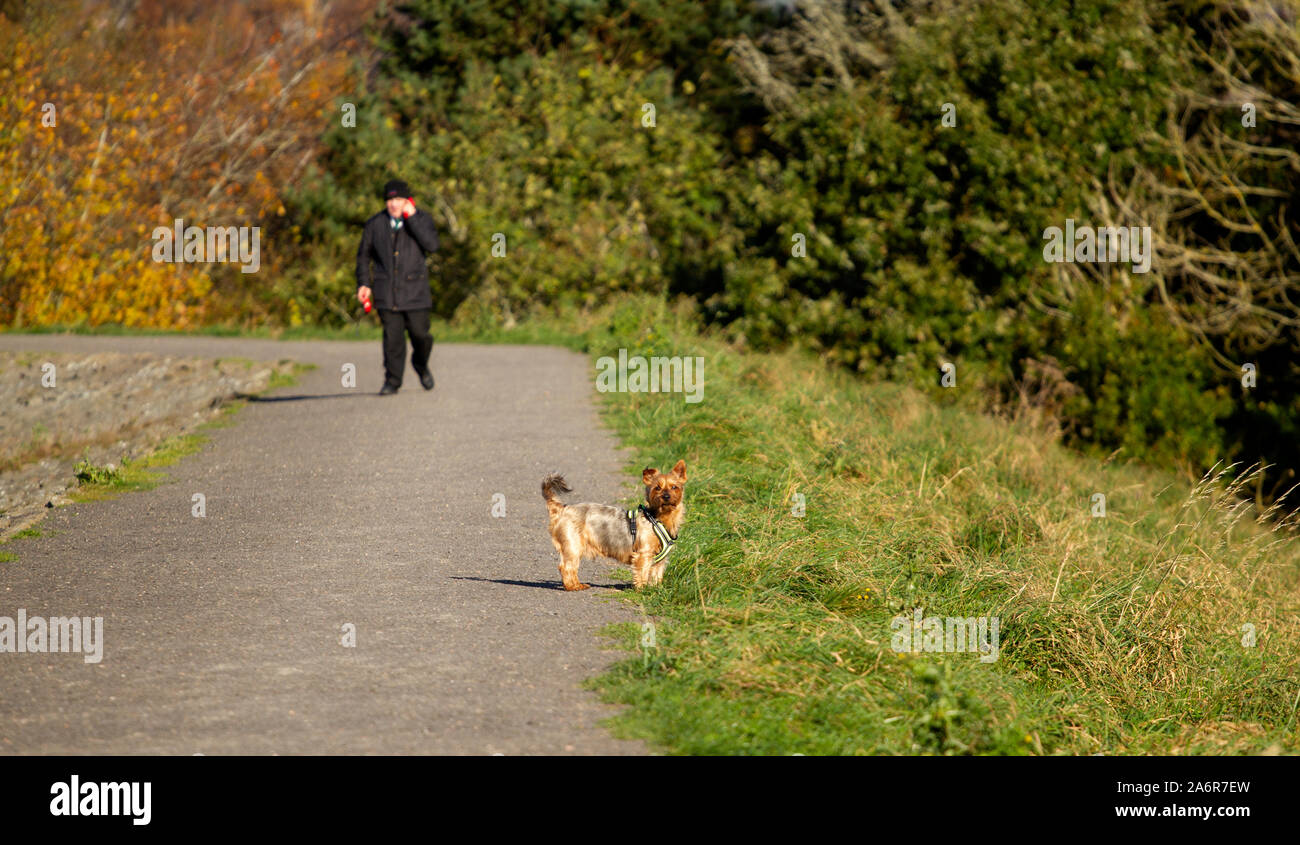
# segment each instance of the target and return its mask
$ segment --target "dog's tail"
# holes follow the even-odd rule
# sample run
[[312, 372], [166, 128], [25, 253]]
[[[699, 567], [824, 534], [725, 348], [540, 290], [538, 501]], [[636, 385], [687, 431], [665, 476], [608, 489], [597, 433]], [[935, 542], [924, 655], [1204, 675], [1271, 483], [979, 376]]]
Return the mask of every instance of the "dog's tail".
[[566, 506], [555, 497], [556, 493], [567, 493], [572, 492], [561, 475], [553, 473], [545, 477], [542, 483], [541, 490], [551, 517], [554, 517]]

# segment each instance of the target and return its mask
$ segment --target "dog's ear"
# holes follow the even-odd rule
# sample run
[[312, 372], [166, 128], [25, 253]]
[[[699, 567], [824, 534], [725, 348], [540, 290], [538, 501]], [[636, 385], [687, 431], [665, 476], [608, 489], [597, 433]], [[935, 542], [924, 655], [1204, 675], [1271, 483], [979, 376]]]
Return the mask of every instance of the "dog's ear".
[[659, 474], [658, 470], [654, 468], [646, 468], [643, 472], [643, 482], [647, 485], [651, 485], [655, 479]]
[[686, 465], [684, 460], [679, 460], [673, 468], [673, 474], [681, 478], [682, 482], [686, 480]]

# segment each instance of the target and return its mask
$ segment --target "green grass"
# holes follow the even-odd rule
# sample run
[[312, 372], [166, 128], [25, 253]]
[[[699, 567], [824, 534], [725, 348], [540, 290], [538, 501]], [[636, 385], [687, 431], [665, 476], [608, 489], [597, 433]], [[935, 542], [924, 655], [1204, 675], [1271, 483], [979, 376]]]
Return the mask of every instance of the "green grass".
[[[32, 525], [20, 530], [4, 540], [0, 545], [4, 545], [17, 540], [56, 536], [56, 532], [45, 530], [36, 525]], [[0, 563], [16, 562], [20, 558], [16, 553], [5, 550], [0, 550]]]
[[260, 395], [275, 389], [297, 385], [300, 374], [317, 369], [317, 365], [310, 363], [304, 363], [292, 361], [288, 372], [280, 370], [273, 370], [268, 381], [267, 387], [258, 393]]
[[345, 327], [324, 327], [308, 326], [290, 327], [246, 326], [229, 324], [208, 326], [189, 330], [176, 330], [134, 327], [112, 324], [89, 325], [85, 324], [71, 324], [13, 327], [0, 327], [0, 333], [8, 332], [26, 334], [60, 334], [65, 333], [116, 336], [173, 336], [182, 337], [201, 336], [288, 340], [378, 340], [382, 338], [382, 330], [377, 318], [367, 320]]
[[68, 491], [68, 497], [75, 502], [97, 501], [125, 492], [151, 489], [169, 478], [162, 468], [174, 464], [184, 457], [197, 453], [208, 440], [206, 435], [198, 433], [169, 437], [142, 459], [123, 459], [122, 465], [113, 467], [92, 465], [84, 461], [75, 467], [79, 484]]
[[[123, 326], [115, 324], [88, 325], [68, 324], [38, 326], [0, 327], [0, 334], [7, 332], [26, 334], [74, 334], [120, 336], [168, 336], [183, 337], [200, 336], [287, 340], [382, 340], [382, 329], [376, 317], [368, 317], [348, 327], [322, 327], [312, 326], [284, 327], [217, 325], [184, 331]], [[431, 321], [432, 334], [438, 342], [497, 343], [524, 343], [574, 346], [574, 340], [561, 323], [550, 321], [525, 321], [509, 329], [490, 324], [462, 325], [436, 318]], [[224, 359], [247, 361], [252, 364], [250, 359]]]
[[[1213, 754], [1300, 750], [1300, 624], [1292, 597], [1300, 587], [1300, 543], [1275, 515], [1258, 514], [1242, 496], [1254, 477], [1240, 468], [1197, 482], [1135, 464], [1094, 459], [1059, 447], [1048, 426], [1031, 417], [1013, 421], [977, 413], [981, 398], [926, 385], [867, 383], [798, 352], [754, 355], [696, 329], [688, 315], [648, 299], [482, 335], [492, 341], [560, 343], [596, 356], [618, 353], [702, 356], [705, 360], [705, 400], [688, 405], [679, 394], [602, 394], [603, 417], [637, 456], [627, 465], [630, 488], [642, 468], [688, 461], [687, 521], [663, 585], [621, 597], [658, 622], [655, 647], [643, 650], [639, 624], [613, 625], [606, 634], [632, 655], [589, 684], [626, 710], [609, 723], [614, 732], [680, 754]], [[999, 618], [999, 657], [989, 664], [968, 653], [900, 653], [891, 648], [892, 621], [921, 607], [924, 616]], [[1090, 517], [1090, 496], [1107, 494], [1107, 517]], [[804, 516], [792, 514], [796, 493], [807, 497]], [[1246, 625], [1254, 626], [1255, 645], [1244, 644]]]

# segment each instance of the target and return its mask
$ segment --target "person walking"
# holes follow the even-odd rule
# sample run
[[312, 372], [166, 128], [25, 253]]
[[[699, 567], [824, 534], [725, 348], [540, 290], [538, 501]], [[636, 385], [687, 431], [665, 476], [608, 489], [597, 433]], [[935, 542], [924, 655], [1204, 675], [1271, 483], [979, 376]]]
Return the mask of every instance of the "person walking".
[[386, 208], [365, 222], [357, 258], [357, 299], [364, 304], [370, 301], [378, 311], [383, 329], [383, 356], [385, 379], [380, 395], [393, 395], [401, 388], [405, 369], [406, 338], [409, 334], [412, 350], [411, 363], [425, 390], [432, 390], [435, 382], [428, 364], [434, 340], [430, 333], [432, 302], [426, 256], [438, 249], [438, 238], [434, 221], [430, 215], [416, 208], [411, 190], [403, 180], [392, 180], [385, 184], [383, 191]]

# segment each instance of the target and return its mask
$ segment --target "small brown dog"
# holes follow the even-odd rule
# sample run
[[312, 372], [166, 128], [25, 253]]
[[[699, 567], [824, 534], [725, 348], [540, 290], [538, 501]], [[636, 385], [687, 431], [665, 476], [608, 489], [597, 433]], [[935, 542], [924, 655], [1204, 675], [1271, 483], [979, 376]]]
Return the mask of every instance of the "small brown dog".
[[628, 564], [632, 569], [635, 589], [661, 582], [667, 563], [667, 556], [684, 520], [683, 488], [686, 480], [686, 464], [680, 459], [668, 475], [651, 468], [645, 469], [642, 477], [645, 484], [647, 506], [631, 512], [609, 505], [590, 503], [566, 505], [556, 499], [554, 494], [572, 492], [561, 475], [552, 474], [543, 480], [542, 489], [549, 513], [548, 529], [561, 560], [559, 567], [565, 590], [586, 590], [590, 585], [580, 583], [577, 572], [581, 558], [603, 556]]

